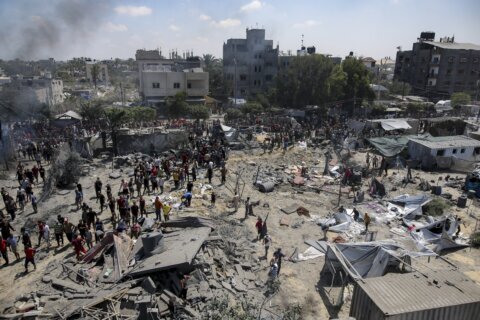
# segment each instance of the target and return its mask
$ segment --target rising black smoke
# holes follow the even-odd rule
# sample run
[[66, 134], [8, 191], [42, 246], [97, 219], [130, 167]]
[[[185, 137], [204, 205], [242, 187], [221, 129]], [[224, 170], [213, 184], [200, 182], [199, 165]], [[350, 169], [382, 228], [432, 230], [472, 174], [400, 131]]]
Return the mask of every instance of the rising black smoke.
[[17, 10], [21, 10], [22, 19], [15, 22], [6, 19], [2, 22], [1, 15], [8, 15], [8, 11], [0, 14], [0, 44], [5, 47], [0, 51], [12, 58], [28, 59], [48, 58], [49, 54], [53, 56], [56, 50], [68, 51], [68, 47], [81, 43], [88, 44], [88, 39], [92, 37], [112, 12], [110, 6], [115, 0], [48, 0], [44, 1], [32, 0], [14, 0], [15, 5]]

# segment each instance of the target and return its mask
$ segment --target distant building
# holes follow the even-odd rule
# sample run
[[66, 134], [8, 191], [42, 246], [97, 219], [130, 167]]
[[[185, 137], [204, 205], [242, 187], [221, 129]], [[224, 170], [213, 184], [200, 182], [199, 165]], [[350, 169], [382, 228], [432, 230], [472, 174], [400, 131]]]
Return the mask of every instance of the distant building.
[[374, 72], [375, 70], [376, 64], [376, 60], [371, 57], [362, 57], [364, 58], [360, 58], [360, 60], [368, 70]]
[[39, 105], [44, 104], [52, 107], [60, 104], [64, 101], [63, 88], [63, 81], [59, 79], [54, 79], [47, 77], [39, 78], [41, 77], [14, 77], [11, 82], [3, 86], [5, 91], [14, 92], [16, 96], [21, 97], [30, 103]]
[[161, 54], [159, 50], [137, 50], [136, 55], [136, 60], [138, 65], [139, 79], [139, 91], [145, 102], [149, 104], [164, 104], [167, 98], [183, 91], [187, 93], [187, 102], [192, 103], [204, 103], [209, 91], [209, 73], [203, 71], [202, 63], [198, 57], [194, 57], [190, 51], [183, 59], [174, 52], [170, 53], [169, 59], [164, 58]]
[[441, 38], [440, 41], [435, 41], [435, 32], [422, 32], [418, 41], [413, 44], [412, 50], [397, 52], [394, 77], [397, 80], [409, 83], [414, 94], [429, 96], [433, 98], [448, 98], [453, 92], [469, 92], [474, 93], [477, 89], [477, 81], [480, 80], [480, 45], [465, 43], [458, 43], [454, 41], [454, 37], [450, 38]]
[[92, 84], [94, 84], [94, 78], [92, 72], [92, 71], [95, 65], [98, 69], [96, 81], [97, 86], [98, 85], [103, 85], [108, 86], [109, 80], [108, 66], [107, 64], [94, 61], [85, 61], [86, 73], [86, 77], [88, 81]]
[[225, 81], [231, 90], [229, 94], [236, 98], [246, 98], [266, 91], [273, 86], [275, 77], [278, 69], [278, 61], [279, 49], [273, 47], [273, 40], [265, 40], [265, 29], [246, 29], [246, 39], [229, 39], [223, 45], [223, 71]]

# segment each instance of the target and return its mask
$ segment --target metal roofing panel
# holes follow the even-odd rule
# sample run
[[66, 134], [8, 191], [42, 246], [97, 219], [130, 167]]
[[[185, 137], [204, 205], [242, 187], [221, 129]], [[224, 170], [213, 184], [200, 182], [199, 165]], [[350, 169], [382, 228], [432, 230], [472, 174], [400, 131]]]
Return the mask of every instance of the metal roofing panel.
[[414, 142], [432, 149], [444, 148], [457, 147], [480, 147], [480, 141], [471, 138], [466, 136], [460, 135], [455, 136], [451, 136], [435, 137], [430, 136], [428, 137], [410, 137], [410, 141]]
[[370, 278], [357, 282], [358, 286], [367, 294], [372, 301], [385, 315], [392, 315], [434, 309], [463, 305], [472, 304], [480, 310], [480, 286], [460, 273], [448, 270], [429, 273], [427, 278], [417, 273], [401, 274], [388, 274], [383, 277]]

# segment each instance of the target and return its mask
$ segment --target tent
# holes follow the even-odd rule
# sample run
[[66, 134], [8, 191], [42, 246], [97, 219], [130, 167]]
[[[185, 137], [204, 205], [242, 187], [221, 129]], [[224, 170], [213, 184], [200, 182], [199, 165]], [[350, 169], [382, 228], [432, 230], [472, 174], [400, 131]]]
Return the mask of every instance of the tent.
[[79, 114], [74, 111], [67, 111], [66, 113], [60, 114], [55, 117], [56, 120], [76, 120], [80, 121], [83, 119]]
[[[417, 228], [410, 233], [411, 236], [418, 245], [429, 250], [439, 253], [444, 250], [449, 249], [461, 249], [469, 246], [465, 243], [460, 243], [455, 241], [453, 237], [457, 230], [459, 223], [454, 217], [446, 217], [424, 226]], [[407, 225], [411, 225], [414, 222], [404, 219], [404, 221]]]
[[384, 197], [386, 194], [385, 186], [375, 178], [373, 178], [370, 186], [369, 193], [371, 196], [375, 196]]
[[225, 136], [226, 140], [230, 142], [236, 139], [237, 135], [237, 130], [234, 128], [220, 124], [221, 128]]
[[374, 146], [379, 153], [386, 157], [392, 157], [396, 156], [404, 150], [407, 146], [409, 140], [408, 136], [399, 136], [397, 137], [389, 137], [391, 138], [383, 137], [370, 138], [366, 140]]

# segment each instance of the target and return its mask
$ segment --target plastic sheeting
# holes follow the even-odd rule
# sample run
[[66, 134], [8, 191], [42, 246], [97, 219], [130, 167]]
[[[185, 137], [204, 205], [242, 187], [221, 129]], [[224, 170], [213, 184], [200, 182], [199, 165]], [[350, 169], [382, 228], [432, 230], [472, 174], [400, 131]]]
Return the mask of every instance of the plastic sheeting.
[[406, 122], [408, 121], [397, 119], [386, 119], [381, 121], [381, 125], [383, 129], [387, 131], [403, 129], [409, 129], [413, 128]]
[[401, 265], [400, 264], [406, 256], [417, 256], [434, 255], [436, 254], [428, 250], [417, 250], [416, 244], [405, 240], [401, 241], [387, 240], [382, 241], [357, 243], [332, 244], [328, 244], [326, 256], [325, 266], [330, 272], [335, 273], [337, 268], [341, 268], [355, 279], [377, 277], [384, 275], [388, 267]]

